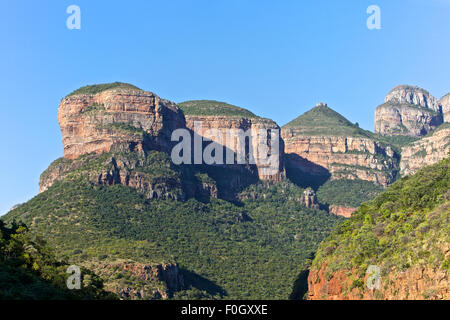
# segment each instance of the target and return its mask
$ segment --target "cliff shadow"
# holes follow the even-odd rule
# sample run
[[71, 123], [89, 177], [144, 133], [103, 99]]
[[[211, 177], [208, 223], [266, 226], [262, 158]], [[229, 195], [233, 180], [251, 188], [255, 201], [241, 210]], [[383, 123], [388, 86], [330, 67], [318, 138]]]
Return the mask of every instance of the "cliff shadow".
[[294, 282], [292, 291], [289, 297], [289, 300], [306, 300], [306, 296], [308, 291], [308, 277], [310, 272], [311, 262], [314, 258], [315, 254], [311, 253], [308, 258], [309, 262], [306, 264], [304, 268], [299, 274]]
[[[191, 137], [191, 164], [184, 164], [180, 165], [185, 185], [184, 189], [188, 198], [194, 198], [202, 202], [206, 203], [210, 201], [210, 196], [231, 202], [238, 206], [242, 204], [237, 197], [238, 193], [253, 184], [259, 182], [257, 166], [254, 164], [237, 164], [237, 153], [223, 145], [217, 144], [217, 147], [223, 150], [222, 164], [194, 164], [194, 143], [195, 139], [201, 137], [191, 129], [187, 129]], [[215, 142], [211, 141], [202, 141], [201, 151], [204, 151], [207, 146]], [[231, 154], [234, 160], [234, 164], [226, 164], [226, 156]], [[249, 152], [249, 141], [247, 141], [245, 151], [247, 156]], [[216, 156], [215, 151], [212, 151], [212, 157]]]
[[221, 299], [228, 296], [228, 292], [214, 282], [195, 273], [195, 272], [188, 270], [184, 268], [180, 268], [180, 273], [183, 277], [184, 283], [184, 289], [194, 288], [200, 291], [205, 291], [210, 295], [215, 296], [219, 295]]
[[286, 175], [288, 179], [298, 186], [302, 188], [312, 187], [316, 192], [318, 188], [330, 179], [331, 175], [328, 169], [310, 161], [294, 153], [285, 154], [285, 161]]

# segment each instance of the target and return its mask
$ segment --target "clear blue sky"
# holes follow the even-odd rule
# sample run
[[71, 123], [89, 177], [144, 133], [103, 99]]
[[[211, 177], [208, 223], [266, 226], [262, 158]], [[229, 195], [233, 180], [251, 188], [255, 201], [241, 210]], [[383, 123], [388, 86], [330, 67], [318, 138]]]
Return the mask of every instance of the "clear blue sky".
[[[5, 213], [12, 205], [26, 201], [37, 194], [39, 175], [54, 160], [62, 155], [61, 136], [56, 118], [58, 105], [62, 97], [83, 85], [117, 81], [128, 82], [176, 102], [194, 99], [215, 99], [247, 108], [259, 115], [274, 119], [279, 125], [283, 125], [322, 101], [354, 122], [358, 121], [363, 128], [372, 130], [374, 110], [391, 88], [398, 84], [410, 84], [422, 86], [439, 98], [450, 91], [450, 0], [391, 0], [267, 1], [263, 0], [119, 1], [56, 0], [40, 1], [0, 0], [0, 111], [1, 153], [0, 214]], [[372, 4], [380, 5], [382, 30], [369, 31], [366, 27], [366, 8]], [[81, 9], [81, 30], [67, 30], [66, 25], [66, 7], [76, 3]]]

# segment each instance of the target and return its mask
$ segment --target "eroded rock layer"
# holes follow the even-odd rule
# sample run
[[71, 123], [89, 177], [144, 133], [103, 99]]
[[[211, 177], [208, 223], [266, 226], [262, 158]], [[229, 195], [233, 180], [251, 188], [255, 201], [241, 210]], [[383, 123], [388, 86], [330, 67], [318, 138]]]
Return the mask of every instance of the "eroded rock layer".
[[[330, 109], [326, 105], [320, 104], [318, 106], [299, 118], [291, 125], [286, 125], [282, 130], [282, 135], [285, 145], [285, 154], [294, 155], [298, 157], [289, 157], [290, 165], [295, 166], [302, 170], [319, 174], [328, 171], [333, 179], [358, 179], [370, 181], [385, 186], [393, 182], [397, 169], [397, 156], [392, 148], [375, 140], [341, 116]], [[317, 131], [313, 128], [309, 131], [304, 128], [302, 117], [309, 117], [312, 112], [314, 118], [321, 117], [326, 118], [330, 122], [327, 128]], [[330, 121], [330, 117], [336, 117], [335, 123]]]
[[385, 98], [385, 103], [379, 106], [375, 112], [375, 132], [385, 135], [405, 135], [417, 137], [423, 136], [433, 130], [443, 122], [441, 107], [435, 98], [425, 90], [417, 87], [403, 85], [394, 88]]
[[184, 118], [182, 113], [174, 103], [160, 98], [151, 92], [131, 89], [113, 88], [94, 94], [75, 94], [67, 96], [61, 101], [58, 112], [58, 117], [63, 139], [64, 157], [72, 159], [76, 158], [83, 154], [94, 152], [99, 153], [114, 151], [142, 151], [146, 146], [163, 150], [168, 148], [171, 132], [177, 128], [184, 126]]
[[400, 164], [401, 175], [408, 175], [413, 174], [426, 165], [432, 165], [449, 156], [450, 148], [450, 124], [446, 123], [441, 126], [429, 136], [427, 136], [417, 141], [402, 148], [402, 156]]
[[[247, 110], [220, 102], [204, 100], [198, 101], [190, 101], [181, 103], [180, 106], [185, 113], [186, 122], [186, 126], [198, 135], [211, 140], [225, 147], [225, 153], [229, 150], [236, 154], [243, 151], [248, 156], [249, 138], [253, 147], [253, 154], [255, 161], [251, 163], [255, 165], [259, 179], [271, 181], [281, 181], [285, 176], [283, 164], [284, 145], [280, 135], [280, 127], [272, 120], [258, 117]], [[260, 142], [266, 143], [267, 147], [268, 155], [273, 157], [267, 159], [266, 163], [258, 160], [259, 156], [257, 147]], [[249, 137], [244, 140], [238, 139], [236, 135], [239, 131], [242, 133], [247, 133]], [[278, 141], [271, 141], [272, 137], [270, 133], [273, 129]], [[277, 147], [277, 150], [271, 150], [271, 146]], [[237, 163], [236, 159], [233, 163]]]

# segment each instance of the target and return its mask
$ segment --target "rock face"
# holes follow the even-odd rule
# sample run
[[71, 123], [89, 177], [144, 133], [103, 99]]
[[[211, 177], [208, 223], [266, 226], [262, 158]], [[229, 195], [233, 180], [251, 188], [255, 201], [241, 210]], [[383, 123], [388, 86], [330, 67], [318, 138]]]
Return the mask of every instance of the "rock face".
[[[322, 117], [330, 122], [325, 130], [311, 131], [306, 131], [302, 125], [297, 126], [288, 124], [282, 128], [282, 137], [285, 143], [285, 153], [297, 157], [289, 157], [290, 165], [306, 172], [314, 172], [318, 174], [330, 172], [332, 179], [358, 179], [370, 181], [380, 185], [385, 186], [393, 182], [397, 168], [397, 155], [392, 148], [379, 142], [365, 134], [347, 120], [323, 104], [318, 104], [316, 107], [296, 120], [302, 124], [302, 117], [306, 118], [312, 116], [316, 118]], [[330, 121], [331, 117], [335, 117], [337, 121]]]
[[450, 122], [450, 93], [441, 98], [441, 99], [439, 102], [440, 106], [441, 105], [444, 121], [445, 122]]
[[306, 188], [303, 195], [303, 201], [306, 207], [312, 209], [319, 209], [319, 204], [318, 204], [316, 195], [313, 189], [311, 188]]
[[413, 174], [421, 168], [425, 166], [434, 164], [449, 156], [450, 148], [450, 125], [446, 123], [435, 130], [432, 135], [423, 138], [402, 148], [402, 156], [400, 164], [401, 176]]
[[389, 92], [385, 99], [385, 103], [379, 106], [375, 112], [375, 132], [385, 135], [404, 135], [416, 137], [421, 137], [433, 130], [443, 122], [441, 107], [435, 98], [425, 90], [417, 87], [401, 85], [395, 88]]
[[389, 92], [385, 98], [385, 103], [390, 102], [398, 104], [404, 104], [415, 105], [424, 108], [433, 110], [437, 112], [439, 111], [439, 104], [436, 99], [427, 91], [421, 88], [415, 86], [401, 85], [396, 87]]
[[346, 218], [350, 218], [353, 213], [354, 212], [355, 212], [357, 208], [347, 207], [339, 206], [335, 205], [331, 205], [329, 208], [329, 212], [333, 214], [338, 216], [342, 216]]
[[174, 129], [184, 126], [184, 118], [182, 113], [174, 103], [160, 98], [151, 92], [131, 89], [124, 89], [119, 87], [110, 89], [94, 94], [75, 94], [67, 96], [61, 101], [58, 112], [58, 121], [62, 132], [64, 153], [65, 158], [74, 159], [86, 153], [100, 153], [114, 151], [141, 151], [146, 148], [154, 148], [164, 150], [168, 149], [171, 134]]
[[[266, 133], [276, 129], [277, 133], [280, 138], [280, 128], [274, 121], [257, 117], [248, 111], [244, 109], [216, 101], [201, 100], [184, 102], [179, 104], [182, 109], [185, 113], [186, 122], [186, 126], [198, 135], [223, 145], [226, 149], [236, 153], [240, 150], [248, 149], [249, 142], [246, 143], [247, 147], [235, 138], [229, 139], [226, 134], [232, 130], [241, 130], [250, 134], [254, 148], [254, 153], [255, 159], [258, 155], [256, 145], [267, 138], [268, 150], [270, 154], [275, 154], [277, 159], [271, 163], [266, 164], [256, 161], [255, 165], [259, 179], [269, 181], [281, 181], [285, 176], [283, 164], [284, 146], [283, 141], [279, 138], [277, 150], [270, 150], [270, 142], [271, 136]], [[261, 132], [265, 133], [266, 137], [261, 136]]]
[[[112, 185], [119, 184], [133, 188], [145, 195], [147, 199], [165, 199], [182, 200], [186, 197], [179, 177], [173, 169], [171, 165], [170, 160], [166, 155], [155, 151], [146, 156], [142, 155], [131, 155], [130, 153], [116, 154], [110, 154], [106, 153], [99, 157], [94, 154], [87, 154], [74, 159], [69, 159], [61, 158], [52, 163], [46, 171], [41, 176], [39, 186], [39, 193], [46, 190], [57, 181], [61, 181], [67, 177], [82, 177], [94, 184], [107, 185]], [[154, 174], [147, 168], [152, 167], [152, 163], [160, 163], [162, 162], [166, 165], [162, 168], [158, 167], [159, 174]]]
[[[313, 300], [409, 300], [448, 300], [450, 297], [450, 290], [448, 284], [450, 279], [448, 273], [443, 270], [438, 268], [414, 267], [402, 272], [393, 272], [380, 279], [382, 283], [387, 285], [382, 285], [377, 289], [370, 289], [364, 286], [368, 281], [369, 273], [364, 277], [363, 288], [352, 286], [353, 280], [358, 277], [355, 272], [349, 272], [342, 270], [332, 273], [331, 277], [327, 275], [327, 270], [326, 266], [322, 266], [319, 270], [311, 270], [308, 279], [308, 299]], [[355, 287], [349, 291], [345, 289]]]

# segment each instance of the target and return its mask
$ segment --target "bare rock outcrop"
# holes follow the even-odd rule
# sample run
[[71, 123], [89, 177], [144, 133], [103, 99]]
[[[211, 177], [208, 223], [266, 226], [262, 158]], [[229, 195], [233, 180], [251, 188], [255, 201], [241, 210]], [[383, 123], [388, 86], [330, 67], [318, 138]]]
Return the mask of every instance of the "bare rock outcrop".
[[446, 95], [439, 100], [439, 103], [442, 109], [443, 116], [444, 120], [444, 122], [450, 122], [450, 93]]
[[303, 197], [302, 199], [304, 204], [307, 208], [314, 209], [319, 209], [319, 206], [316, 195], [313, 189], [311, 188], [306, 188], [303, 193]]
[[385, 135], [404, 135], [416, 137], [421, 137], [433, 130], [443, 122], [441, 107], [437, 100], [427, 91], [418, 87], [401, 85], [396, 87], [388, 93], [385, 99], [385, 103], [377, 107], [375, 114], [375, 132]]
[[413, 174], [421, 168], [425, 166], [434, 164], [449, 156], [450, 148], [450, 124], [446, 123], [435, 130], [432, 134], [410, 144], [402, 148], [402, 157], [400, 163], [400, 172], [402, 176]]
[[58, 120], [62, 133], [64, 153], [65, 158], [73, 159], [87, 153], [100, 153], [114, 151], [141, 151], [147, 147], [164, 150], [168, 148], [171, 132], [175, 129], [184, 126], [184, 118], [182, 113], [174, 103], [160, 98], [153, 93], [141, 90], [119, 88], [105, 90], [94, 94], [73, 94], [66, 97], [60, 103], [58, 113]]
[[363, 277], [361, 282], [354, 282], [358, 277], [356, 270], [349, 272], [346, 270], [340, 270], [330, 273], [325, 264], [318, 270], [310, 270], [308, 278], [308, 300], [398, 300], [448, 300], [450, 297], [450, 289], [448, 285], [450, 280], [448, 272], [439, 268], [435, 268], [416, 266], [403, 271], [395, 271], [381, 276], [379, 288], [369, 289], [366, 285], [369, 275], [368, 273]]
[[331, 205], [329, 208], [329, 213], [339, 216], [345, 217], [346, 218], [350, 218], [352, 215], [357, 209], [358, 208], [340, 206], [336, 205]]

